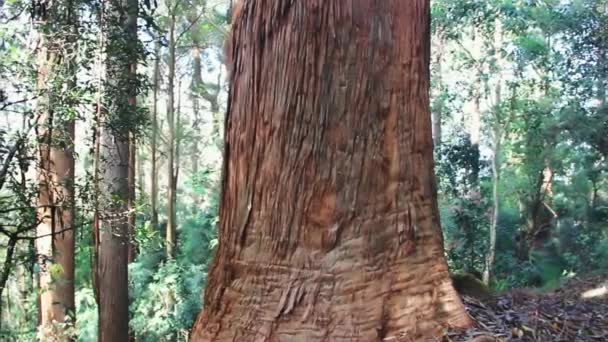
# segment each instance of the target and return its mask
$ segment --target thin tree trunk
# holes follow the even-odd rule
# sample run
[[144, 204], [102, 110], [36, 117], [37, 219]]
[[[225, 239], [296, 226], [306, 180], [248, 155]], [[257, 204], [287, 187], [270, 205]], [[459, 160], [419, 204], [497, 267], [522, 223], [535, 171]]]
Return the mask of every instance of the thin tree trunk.
[[[493, 112], [494, 116], [493, 139], [491, 169], [492, 169], [492, 194], [493, 202], [488, 251], [486, 257], [483, 275], [483, 282], [489, 286], [493, 273], [496, 251], [497, 231], [500, 208], [500, 196], [499, 192], [500, 176], [500, 169], [501, 167], [500, 158], [503, 135], [509, 122], [503, 118], [503, 114], [501, 109], [502, 103], [502, 73], [499, 72], [494, 92], [495, 94]], [[496, 58], [496, 63], [498, 67], [502, 67], [502, 58], [500, 54], [503, 39], [502, 26], [501, 20], [496, 19], [495, 30], [494, 51], [498, 51]], [[511, 107], [511, 112], [515, 109]]]
[[[481, 91], [482, 83], [481, 77], [482, 71], [478, 69], [475, 85], [474, 95], [473, 102], [473, 107], [471, 111], [470, 126], [469, 131], [471, 144], [479, 149], [480, 138], [481, 134], [481, 105], [482, 89]], [[477, 67], [481, 69], [481, 66]]]
[[[202, 50], [201, 35], [200, 29], [196, 22], [199, 17], [192, 13], [190, 21], [192, 27], [191, 31], [192, 41], [192, 56], [193, 60], [192, 65], [192, 71], [191, 96], [194, 120], [192, 125], [194, 137], [193, 141], [191, 159], [192, 169], [192, 173], [195, 177], [198, 173], [199, 155], [199, 131], [201, 122], [200, 103], [199, 104], [200, 95], [204, 90], [204, 86], [202, 78], [201, 55]], [[199, 199], [195, 193], [193, 196], [193, 200], [196, 204]]]
[[124, 124], [135, 109], [133, 101], [137, 94], [137, 88], [134, 84], [136, 77], [134, 67], [138, 61], [137, 50], [138, 42], [136, 24], [138, 9], [137, 0], [112, 0], [107, 3], [105, 32], [107, 36], [106, 79], [107, 84], [104, 101], [105, 114], [102, 128], [101, 143], [101, 169], [103, 173], [101, 219], [99, 235], [99, 342], [125, 342], [129, 340], [129, 322], [128, 273], [129, 239], [130, 235], [128, 206], [131, 192], [129, 183], [130, 169], [130, 136], [133, 128]]
[[[192, 145], [191, 161], [192, 167], [192, 176], [197, 177], [199, 172], [199, 156], [200, 152], [199, 147], [199, 132], [201, 120], [201, 115], [199, 105], [199, 90], [204, 86], [202, 81], [201, 72], [201, 62], [200, 49], [197, 44], [197, 41], [193, 40], [193, 72], [192, 85], [191, 87], [192, 93], [191, 97], [192, 101], [194, 119], [192, 127], [194, 134]], [[200, 201], [200, 196], [196, 191], [192, 191], [192, 196], [193, 206], [196, 208]]]
[[[177, 194], [177, 187], [181, 160], [180, 159], [182, 136], [182, 128], [181, 115], [182, 117], [181, 108], [181, 91], [182, 93], [181, 84], [181, 79], [178, 83], [178, 95], [176, 115], [176, 125], [175, 148], [175, 164], [173, 176], [173, 192], [175, 197]], [[175, 226], [177, 226], [176, 216], [173, 221]], [[174, 211], [174, 217], [176, 213]]]
[[151, 149], [151, 177], [150, 181], [151, 185], [150, 197], [152, 218], [151, 219], [152, 227], [158, 227], [158, 160], [157, 149], [158, 141], [157, 143], [158, 127], [158, 95], [160, 79], [160, 49], [161, 47], [159, 39], [155, 40], [155, 54], [153, 82], [153, 97], [152, 120]]
[[140, 200], [145, 197], [146, 182], [145, 175], [144, 166], [146, 159], [142, 146], [138, 149], [137, 162], [137, 187], [136, 192], [140, 195]]
[[406, 337], [414, 342], [438, 335], [445, 326], [465, 327], [472, 323], [451, 283], [445, 259], [436, 198], [429, 102], [429, 0], [359, 0], [354, 7], [342, 1], [276, 0], [245, 1], [233, 27], [232, 42], [234, 47], [226, 135], [223, 189], [220, 210], [220, 245], [210, 270], [204, 308], [193, 328], [191, 341], [381, 341]]
[[36, 247], [40, 269], [40, 330], [45, 338], [56, 339], [67, 339], [66, 331], [71, 324], [61, 325], [73, 321], [75, 304], [74, 293], [74, 167], [75, 166], [73, 150], [75, 128], [73, 119], [67, 119], [59, 114], [54, 113], [54, 108], [59, 104], [50, 99], [56, 98], [63, 101], [62, 105], [68, 107], [73, 105], [70, 95], [63, 93], [57, 88], [48, 88], [53, 84], [56, 77], [67, 78], [70, 88], [74, 86], [75, 68], [70, 62], [71, 56], [63, 56], [55, 47], [59, 43], [64, 45], [66, 53], [74, 52], [75, 39], [70, 38], [76, 25], [71, 2], [67, 1], [64, 7], [57, 3], [47, 10], [47, 17], [42, 18], [44, 22], [53, 21], [73, 26], [69, 32], [42, 32], [43, 46], [39, 53], [38, 68], [38, 90], [40, 94], [37, 109], [40, 118], [37, 130], [39, 147], [38, 170], [39, 193], [38, 198], [38, 225], [35, 233], [41, 237], [36, 240]]
[[[135, 240], [136, 217], [135, 213], [136, 201], [136, 158], [137, 148], [135, 138], [133, 134], [131, 134], [129, 140], [129, 173], [128, 178], [129, 188], [128, 211], [129, 240], [128, 261], [130, 263], [134, 261], [137, 254], [137, 246]], [[136, 105], [134, 101], [132, 105]]]
[[3, 264], [2, 270], [0, 274], [0, 331], [2, 331], [3, 317], [4, 317], [3, 310], [2, 296], [6, 287], [10, 273], [10, 271], [13, 265], [13, 260], [15, 249], [17, 243], [17, 239], [13, 236], [11, 236], [8, 241], [5, 253], [5, 258]]
[[[101, 192], [101, 144], [102, 106], [103, 89], [105, 73], [103, 57], [104, 56], [105, 40], [104, 33], [100, 30], [98, 38], [99, 49], [98, 52], [98, 69], [96, 109], [93, 135], [94, 149], [93, 153], [94, 175], [93, 180], [94, 196], [93, 194], [94, 207], [92, 237], [93, 245], [93, 253], [91, 253], [92, 285], [99, 315], [100, 311], [99, 276], [99, 257], [100, 235], [101, 218], [100, 211], [102, 209], [100, 204]], [[99, 26], [102, 27], [104, 18], [105, 8], [104, 3], [101, 3]]]
[[442, 75], [443, 58], [445, 53], [446, 43], [446, 39], [444, 34], [441, 31], [439, 34], [436, 58], [436, 77], [438, 84], [438, 91], [437, 95], [440, 102], [437, 106], [434, 106], [434, 110], [432, 112], [432, 128], [434, 144], [436, 146], [440, 146], [442, 139], [442, 121], [444, 105], [443, 94], [445, 89], [443, 84]]
[[174, 169], [175, 163], [175, 120], [174, 116], [175, 112], [175, 92], [174, 88], [176, 55], [175, 28], [176, 15], [174, 7], [170, 14], [169, 43], [168, 99], [167, 106], [167, 122], [169, 130], [167, 148], [167, 189], [168, 193], [167, 214], [166, 243], [166, 253], [167, 257], [172, 257], [175, 244], [175, 199]]
[[[601, 35], [598, 44], [598, 53], [597, 66], [598, 70], [597, 87], [598, 108], [602, 109], [606, 106], [606, 83], [608, 80], [608, 68], [606, 65], [607, 58], [608, 40], [605, 35]], [[604, 2], [602, 11], [600, 10], [602, 16], [608, 15], [608, 2]]]
[[[496, 251], [497, 231], [498, 221], [500, 209], [500, 196], [499, 192], [500, 176], [500, 164], [501, 142], [499, 136], [494, 143], [491, 169], [492, 167], [492, 196], [493, 200], [492, 215], [490, 229], [490, 235], [488, 251], [483, 277], [483, 282], [487, 285], [489, 285], [493, 272], [493, 268], [495, 260]], [[495, 132], [495, 136], [501, 133]]]

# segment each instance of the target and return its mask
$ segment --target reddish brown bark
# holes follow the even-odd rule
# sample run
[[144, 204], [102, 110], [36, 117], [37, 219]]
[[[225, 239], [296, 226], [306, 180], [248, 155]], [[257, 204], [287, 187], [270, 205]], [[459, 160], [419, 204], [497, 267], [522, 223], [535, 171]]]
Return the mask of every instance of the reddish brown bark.
[[129, 340], [129, 328], [128, 265], [130, 229], [129, 222], [129, 202], [131, 195], [129, 180], [131, 173], [129, 150], [132, 145], [130, 139], [134, 127], [127, 124], [134, 113], [137, 88], [133, 86], [135, 79], [135, 67], [138, 59], [137, 50], [137, 28], [138, 4], [137, 0], [113, 0], [105, 2], [105, 25], [102, 29], [106, 37], [106, 56], [105, 75], [104, 112], [100, 144], [100, 172], [102, 176], [100, 207], [99, 214], [100, 220], [98, 254], [99, 328], [99, 342], [125, 342]]
[[[37, 228], [36, 234], [41, 237], [36, 240], [37, 251], [41, 266], [40, 279], [40, 325], [47, 337], [53, 336], [60, 339], [63, 335], [61, 327], [54, 324], [67, 322], [69, 315], [73, 323], [75, 306], [74, 297], [74, 193], [73, 187], [74, 173], [74, 161], [72, 143], [74, 136], [74, 123], [73, 121], [55, 129], [61, 129], [66, 136], [61, 139], [71, 139], [65, 147], [51, 147], [47, 145], [41, 149], [41, 160], [39, 172], [41, 188], [38, 202], [40, 223]], [[47, 124], [51, 121], [47, 116]]]
[[40, 94], [37, 105], [37, 110], [39, 119], [37, 128], [38, 144], [38, 179], [39, 189], [37, 202], [38, 210], [38, 225], [36, 231], [37, 238], [35, 243], [40, 269], [39, 323], [42, 336], [46, 339], [63, 340], [67, 338], [66, 331], [73, 320], [75, 303], [74, 293], [74, 164], [73, 146], [74, 138], [74, 121], [66, 118], [64, 113], [54, 113], [55, 106], [62, 107], [54, 101], [63, 101], [62, 106], [70, 106], [69, 97], [53, 86], [58, 77], [67, 77], [68, 86], [74, 86], [74, 67], [53, 47], [63, 45], [63, 51], [69, 51], [74, 48], [75, 41], [67, 38], [72, 32], [62, 30], [71, 30], [75, 28], [75, 19], [69, 6], [62, 12], [58, 6], [51, 6], [46, 14], [41, 17], [42, 22], [69, 23], [54, 33], [42, 29], [41, 39], [42, 47], [38, 54], [38, 78], [37, 87]]
[[261, 0], [245, 1], [233, 27], [231, 87], [226, 132], [225, 169], [220, 215], [220, 245], [212, 266], [205, 296], [206, 306], [194, 325], [191, 341], [378, 341], [389, 338], [418, 341], [438, 333], [443, 326], [467, 326], [471, 322], [450, 282], [439, 224], [433, 169], [431, 126], [429, 106], [429, 0], [359, 0], [351, 3], [335, 0]]

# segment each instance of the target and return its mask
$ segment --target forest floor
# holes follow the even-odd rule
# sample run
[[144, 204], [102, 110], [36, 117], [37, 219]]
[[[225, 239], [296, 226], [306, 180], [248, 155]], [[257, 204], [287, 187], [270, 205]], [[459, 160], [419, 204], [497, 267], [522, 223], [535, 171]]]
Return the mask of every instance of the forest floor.
[[559, 288], [553, 290], [521, 289], [512, 290], [493, 297], [493, 299], [481, 301], [471, 297], [463, 296], [463, 300], [469, 313], [476, 322], [476, 327], [465, 331], [450, 330], [443, 336], [443, 341], [470, 341], [479, 342], [502, 341], [540, 341], [545, 342], [562, 341], [566, 342], [585, 341], [608, 341], [608, 275], [569, 280]]

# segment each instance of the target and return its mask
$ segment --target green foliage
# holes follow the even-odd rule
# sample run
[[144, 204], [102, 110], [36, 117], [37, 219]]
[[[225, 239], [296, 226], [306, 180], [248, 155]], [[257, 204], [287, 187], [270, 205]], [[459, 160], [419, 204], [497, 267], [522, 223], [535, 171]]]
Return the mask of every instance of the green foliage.
[[207, 278], [207, 266], [211, 259], [217, 239], [216, 231], [217, 217], [217, 186], [212, 179], [217, 179], [214, 173], [207, 170], [194, 176], [192, 182], [196, 193], [208, 199], [203, 205], [192, 212], [186, 208], [186, 203], [178, 202], [181, 220], [176, 257], [166, 261], [164, 254], [164, 240], [157, 230], [148, 223], [138, 229], [138, 240], [141, 251], [135, 262], [129, 265], [131, 306], [131, 328], [139, 341], [162, 341], [187, 340], [188, 333], [202, 305], [202, 291]]
[[[139, 341], [167, 341], [174, 340], [177, 335], [183, 341], [202, 305], [201, 300], [201, 293], [206, 273], [203, 265], [188, 265], [180, 266], [177, 260], [171, 260], [160, 265], [147, 284], [145, 290], [141, 292], [133, 291], [134, 302], [131, 306], [132, 315], [131, 326]], [[133, 273], [137, 273], [138, 269], [132, 268]]]
[[487, 232], [489, 223], [487, 215], [488, 204], [482, 193], [480, 174], [483, 170], [480, 163], [479, 148], [472, 144], [468, 136], [464, 135], [457, 135], [452, 143], [444, 143], [437, 149], [437, 174], [439, 178], [441, 193], [445, 195], [442, 202], [442, 221], [446, 241], [448, 262], [453, 270], [468, 272], [482, 272], [484, 260], [487, 249]]
[[94, 294], [92, 289], [89, 286], [81, 289], [76, 292], [76, 309], [78, 336], [78, 341], [86, 342], [87, 341], [93, 341], [97, 340], [98, 332], [97, 333], [98, 323], [98, 312]]

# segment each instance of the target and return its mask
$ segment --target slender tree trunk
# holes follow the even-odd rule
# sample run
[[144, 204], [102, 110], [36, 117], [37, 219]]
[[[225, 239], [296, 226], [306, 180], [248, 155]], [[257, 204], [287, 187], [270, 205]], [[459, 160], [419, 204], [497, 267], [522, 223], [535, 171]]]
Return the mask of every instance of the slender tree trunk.
[[[601, 110], [605, 107], [606, 103], [606, 82], [608, 82], [608, 68], [606, 65], [607, 58], [608, 40], [605, 35], [601, 35], [598, 44], [597, 68], [598, 73], [597, 84], [597, 90], [598, 106]], [[600, 10], [602, 16], [608, 15], [608, 2], [604, 2], [602, 11]]]
[[160, 79], [160, 42], [157, 38], [155, 42], [155, 54], [153, 82], [153, 97], [152, 120], [151, 149], [151, 175], [150, 180], [151, 188], [150, 192], [151, 210], [152, 217], [151, 219], [152, 227], [158, 227], [158, 156], [157, 152], [158, 140], [157, 136], [158, 134], [158, 95]]
[[[488, 254], [486, 258], [486, 263], [483, 275], [483, 280], [486, 285], [489, 285], [493, 272], [493, 268], [495, 260], [496, 251], [497, 231], [498, 221], [500, 209], [500, 196], [499, 192], [500, 176], [500, 162], [501, 144], [500, 137], [495, 138], [491, 165], [492, 173], [492, 196], [493, 200], [492, 215], [490, 229], [490, 237], [489, 241]], [[495, 136], [501, 133], [495, 132]]]
[[471, 323], [451, 283], [444, 255], [436, 198], [429, 102], [429, 0], [359, 0], [354, 7], [342, 1], [276, 0], [245, 1], [233, 25], [232, 42], [234, 49], [227, 121], [223, 188], [220, 212], [220, 245], [212, 265], [205, 295], [206, 303], [193, 328], [191, 341], [388, 341], [405, 337], [416, 342], [439, 334], [445, 326], [465, 327]]
[[[200, 49], [196, 44], [192, 51], [193, 57], [193, 67], [192, 92], [192, 102], [194, 119], [192, 127], [195, 135], [193, 140], [191, 160], [192, 168], [192, 173], [195, 177], [198, 173], [199, 155], [198, 132], [200, 128], [201, 117], [200, 113], [198, 92], [203, 86], [201, 74], [201, 62]], [[198, 201], [198, 197], [194, 195], [195, 202]], [[193, 41], [193, 45], [197, 43]]]
[[[173, 177], [173, 192], [174, 196], [177, 196], [177, 188], [179, 173], [181, 162], [180, 158], [181, 154], [182, 132], [182, 124], [181, 119], [182, 115], [181, 98], [181, 94], [182, 90], [181, 85], [181, 79], [178, 83], [177, 109], [176, 112], [176, 124], [175, 147], [175, 163]], [[177, 226], [177, 221], [175, 216], [173, 220], [175, 226]], [[174, 210], [174, 217], [175, 215], [175, 208]]]
[[145, 195], [146, 184], [144, 166], [146, 159], [143, 149], [144, 148], [140, 146], [138, 150], [136, 165], [137, 165], [137, 187], [136, 191], [140, 197], [140, 201]]
[[[486, 257], [483, 278], [483, 282], [489, 286], [492, 276], [495, 259], [498, 221], [500, 209], [500, 196], [499, 192], [500, 176], [500, 169], [501, 167], [500, 158], [503, 135], [509, 122], [503, 118], [502, 107], [502, 73], [499, 72], [495, 88], [493, 113], [494, 117], [492, 156], [491, 164], [492, 174], [492, 194], [493, 202], [488, 251]], [[502, 48], [503, 35], [501, 21], [497, 19], [495, 22], [495, 31], [494, 50], [499, 52], [495, 55], [498, 68], [502, 68], [502, 58], [500, 52]], [[511, 107], [511, 112], [515, 109]]]
[[[475, 146], [478, 150], [479, 148], [480, 139], [481, 133], [481, 114], [482, 82], [481, 77], [482, 71], [478, 69], [477, 73], [473, 101], [473, 107], [471, 111], [470, 125], [469, 132], [471, 144]], [[481, 66], [477, 67], [481, 69]]]
[[439, 36], [439, 41], [437, 46], [436, 61], [435, 65], [436, 67], [436, 76], [438, 93], [437, 94], [439, 103], [435, 106], [432, 112], [432, 128], [434, 144], [436, 146], [440, 146], [442, 139], [442, 121], [444, 105], [443, 94], [445, 89], [443, 84], [442, 75], [442, 70], [443, 58], [445, 53], [446, 43], [446, 39], [444, 34], [440, 31]]
[[169, 43], [168, 99], [167, 106], [167, 122], [169, 132], [167, 146], [167, 189], [168, 193], [167, 214], [166, 243], [166, 257], [172, 257], [174, 248], [176, 242], [175, 237], [176, 232], [175, 221], [175, 202], [176, 198], [174, 181], [175, 151], [175, 99], [175, 88], [174, 90], [176, 56], [175, 27], [176, 16], [174, 7], [170, 14]]
[[[35, 233], [41, 237], [36, 240], [36, 247], [40, 268], [40, 329], [45, 338], [60, 340], [67, 340], [66, 330], [70, 324], [60, 325], [74, 320], [74, 294], [74, 164], [73, 146], [74, 140], [74, 119], [68, 119], [60, 113], [54, 113], [54, 108], [59, 104], [50, 99], [58, 98], [66, 108], [73, 105], [68, 94], [60, 93], [60, 89], [48, 87], [55, 82], [56, 77], [67, 78], [69, 86], [73, 87], [75, 67], [69, 63], [71, 56], [59, 55], [64, 51], [68, 54], [74, 51], [74, 42], [69, 31], [51, 32], [43, 28], [43, 48], [39, 51], [38, 70], [38, 90], [40, 94], [37, 109], [40, 118], [37, 130], [39, 147], [38, 170], [39, 193], [38, 198], [38, 225]], [[53, 21], [70, 25], [76, 25], [71, 1], [64, 4], [56, 3], [49, 8], [43, 22]], [[64, 48], [60, 52], [54, 48], [58, 44], [63, 44]]]
[[5, 253], [5, 257], [3, 262], [3, 266], [0, 275], [0, 331], [2, 331], [3, 325], [4, 312], [3, 307], [3, 300], [2, 296], [6, 288], [11, 269], [12, 269], [13, 263], [14, 254], [16, 245], [18, 241], [14, 236], [10, 236], [7, 242]]
[[[93, 252], [91, 255], [91, 275], [92, 285], [99, 315], [100, 311], [99, 276], [99, 255], [100, 237], [101, 215], [100, 210], [102, 209], [100, 204], [101, 192], [101, 130], [103, 109], [102, 101], [105, 72], [103, 56], [104, 56], [105, 40], [104, 32], [100, 31], [98, 37], [98, 41], [99, 50], [97, 51], [98, 57], [97, 93], [95, 118], [93, 134], [94, 149], [93, 152], [93, 162], [94, 168], [93, 187], [94, 191], [93, 198], [94, 203], [93, 226], [92, 232]], [[104, 3], [101, 3], [99, 19], [99, 26], [103, 28], [105, 8]]]
[[[134, 261], [137, 254], [137, 246], [135, 241], [136, 215], [135, 211], [136, 203], [136, 159], [137, 147], [135, 138], [132, 133], [129, 138], [129, 173], [128, 178], [129, 188], [128, 211], [128, 230], [129, 228], [128, 262], [130, 263]], [[133, 105], [135, 105], [135, 99], [133, 98]]]
[[[192, 13], [190, 17], [190, 22], [192, 26], [191, 32], [192, 40], [192, 71], [191, 96], [194, 120], [192, 125], [194, 137], [193, 141], [191, 159], [192, 169], [192, 173], [195, 177], [198, 173], [199, 159], [199, 131], [201, 122], [200, 103], [200, 96], [204, 91], [206, 94], [202, 78], [202, 68], [201, 53], [203, 48], [202, 43], [200, 25], [197, 25], [198, 16], [196, 13]], [[199, 199], [195, 193], [192, 198], [196, 205]]]
[[136, 24], [138, 9], [137, 0], [113, 0], [106, 3], [105, 25], [104, 30], [107, 36], [106, 63], [106, 84], [104, 98], [104, 106], [105, 114], [102, 127], [101, 142], [101, 170], [103, 177], [101, 191], [103, 195], [100, 213], [101, 223], [99, 234], [99, 342], [125, 342], [129, 340], [129, 330], [128, 266], [130, 230], [129, 225], [130, 173], [130, 136], [134, 128], [125, 124], [136, 109], [133, 99], [137, 96], [137, 88], [134, 83], [136, 77], [134, 67], [138, 59], [138, 42]]

